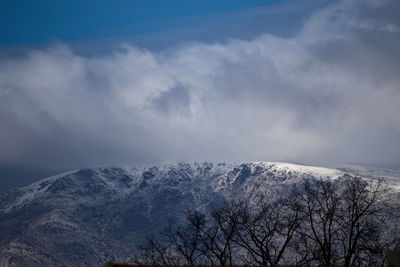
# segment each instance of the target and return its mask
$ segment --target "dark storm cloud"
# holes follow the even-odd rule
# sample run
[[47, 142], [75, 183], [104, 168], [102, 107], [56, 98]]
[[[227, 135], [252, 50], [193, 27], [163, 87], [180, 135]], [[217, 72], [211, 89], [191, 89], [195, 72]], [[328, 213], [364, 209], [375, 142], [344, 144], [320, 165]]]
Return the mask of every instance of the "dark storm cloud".
[[223, 44], [190, 43], [167, 51], [151, 52], [126, 44], [111, 53], [95, 57], [78, 56], [66, 45], [56, 45], [45, 50], [32, 50], [25, 57], [2, 59], [0, 68], [0, 165], [22, 165], [67, 168], [99, 165], [124, 164], [185, 160], [272, 160], [305, 162], [311, 164], [350, 163], [400, 166], [400, 65], [399, 18], [392, 13], [400, 7], [398, 2], [348, 0], [336, 3], [313, 14], [296, 36], [285, 38], [265, 34], [249, 41], [233, 40]]
[[157, 109], [162, 113], [174, 115], [177, 111], [178, 113], [182, 112], [185, 113], [190, 112], [190, 98], [189, 91], [182, 86], [178, 86], [170, 88], [169, 90], [161, 93], [158, 97], [154, 99], [154, 104], [156, 109]]

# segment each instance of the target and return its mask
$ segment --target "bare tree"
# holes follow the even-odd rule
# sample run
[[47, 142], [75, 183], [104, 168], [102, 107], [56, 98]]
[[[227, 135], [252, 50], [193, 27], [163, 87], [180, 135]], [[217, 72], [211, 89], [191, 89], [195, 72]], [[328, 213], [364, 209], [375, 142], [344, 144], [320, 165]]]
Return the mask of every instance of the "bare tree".
[[343, 266], [348, 267], [356, 262], [364, 248], [364, 244], [372, 243], [382, 227], [381, 217], [383, 218], [386, 207], [384, 200], [384, 195], [385, 191], [382, 187], [382, 180], [368, 182], [359, 178], [349, 176], [345, 176], [340, 179], [343, 189], [340, 195], [340, 206], [339, 211], [335, 219], [338, 225], [337, 238], [341, 245], [341, 249], [343, 254]]
[[311, 259], [323, 264], [326, 266], [331, 266], [336, 259], [335, 243], [335, 239], [338, 229], [335, 220], [338, 210], [339, 197], [337, 185], [329, 180], [317, 180], [305, 179], [297, 191], [297, 194], [301, 201], [301, 211], [302, 217], [308, 222], [299, 230], [300, 234], [308, 240], [307, 244], [312, 247], [311, 249], [313, 257]]
[[263, 265], [274, 265], [279, 263], [283, 259], [284, 254], [290, 243], [301, 221], [299, 211], [301, 207], [290, 199], [286, 199], [271, 203], [261, 202], [256, 213], [252, 213], [248, 204], [242, 206], [239, 212], [239, 218], [236, 229], [236, 235], [235, 242], [247, 252], [255, 263]]
[[223, 266], [232, 265], [242, 256], [241, 264], [275, 265], [281, 263], [296, 263], [298, 267], [307, 264], [322, 264], [326, 266], [337, 264], [347, 267], [354, 265], [380, 265], [386, 263], [388, 252], [400, 248], [400, 235], [398, 225], [400, 214], [399, 205], [389, 205], [385, 198], [387, 194], [387, 187], [383, 186], [382, 180], [370, 181], [345, 175], [336, 179], [305, 179], [290, 195], [273, 202], [260, 201], [257, 205], [246, 201], [227, 201], [223, 206], [208, 213], [193, 211], [187, 212], [186, 221], [181, 225], [170, 224], [158, 239], [151, 237], [147, 239], [147, 244], [142, 250], [142, 256], [149, 264], [178, 265], [184, 263], [192, 267], [207, 260], [211, 265], [217, 264]]
[[138, 263], [143, 263], [151, 265], [157, 265], [170, 266], [172, 265], [179, 266], [179, 260], [176, 256], [171, 248], [171, 243], [163, 241], [158, 238], [154, 236], [150, 236], [146, 238], [146, 242], [144, 246], [139, 246], [139, 250], [141, 254], [137, 256], [135, 260]]
[[[361, 241], [359, 255], [355, 261], [356, 265], [360, 266], [364, 264], [368, 266], [377, 266], [381, 265], [384, 266], [387, 262], [389, 253], [393, 251], [398, 251], [400, 248], [400, 229], [398, 225], [390, 218], [390, 223], [384, 222], [382, 223], [382, 227], [376, 232], [369, 242], [365, 243]], [[399, 222], [397, 219], [397, 223]]]
[[327, 266], [331, 266], [338, 263], [346, 267], [356, 263], [365, 264], [375, 258], [377, 253], [383, 254], [384, 249], [379, 237], [382, 233], [382, 226], [385, 222], [384, 218], [384, 214], [387, 209], [384, 200], [386, 189], [382, 187], [382, 180], [368, 182], [360, 178], [345, 175], [335, 180], [319, 180], [305, 179], [301, 185], [297, 193], [302, 203], [301, 213], [307, 218], [307, 223], [300, 229], [299, 234], [306, 237], [304, 244], [310, 244], [314, 247], [313, 252], [313, 260], [309, 259], [308, 262], [313, 262], [322, 263]]
[[187, 265], [191, 267], [195, 266], [198, 259], [202, 256], [201, 239], [202, 230], [204, 226], [205, 222], [205, 215], [200, 213], [196, 212], [188, 212], [186, 218], [191, 222], [184, 225], [179, 226], [179, 229], [175, 229], [171, 224], [166, 228], [165, 234], [169, 241], [173, 249], [185, 260]]
[[[223, 206], [212, 211], [207, 221], [199, 226], [201, 233], [200, 237], [201, 239], [201, 246], [203, 255], [209, 260], [211, 265], [218, 263], [221, 266], [233, 265], [233, 258], [234, 246], [233, 239], [235, 232], [237, 221], [237, 217], [234, 211], [236, 206], [234, 202], [225, 202]], [[188, 217], [188, 221], [195, 227], [197, 227], [199, 220], [197, 217], [200, 213], [193, 213]]]
[[314, 260], [313, 255], [314, 249], [313, 242], [308, 238], [304, 235], [299, 232], [297, 232], [294, 237], [292, 241], [293, 241], [291, 247], [292, 253], [292, 257], [291, 264], [294, 264], [293, 263], [297, 266], [304, 266], [311, 263]]

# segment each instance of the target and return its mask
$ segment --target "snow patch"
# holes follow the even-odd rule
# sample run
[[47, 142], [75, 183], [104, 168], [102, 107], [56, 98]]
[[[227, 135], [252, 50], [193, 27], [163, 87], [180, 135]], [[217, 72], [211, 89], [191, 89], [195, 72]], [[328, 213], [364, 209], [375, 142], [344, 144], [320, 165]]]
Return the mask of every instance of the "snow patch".
[[328, 177], [332, 179], [335, 179], [344, 174], [342, 171], [336, 169], [321, 167], [310, 166], [290, 163], [278, 162], [262, 162], [261, 164], [267, 168], [278, 171], [285, 172], [295, 172], [304, 174], [308, 174], [314, 177], [321, 178], [326, 178]]

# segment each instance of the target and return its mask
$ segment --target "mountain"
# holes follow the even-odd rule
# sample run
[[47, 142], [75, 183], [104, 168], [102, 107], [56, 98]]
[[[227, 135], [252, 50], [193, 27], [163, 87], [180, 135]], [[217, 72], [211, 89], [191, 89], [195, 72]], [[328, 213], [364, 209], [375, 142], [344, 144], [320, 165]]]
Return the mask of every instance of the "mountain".
[[0, 196], [0, 266], [102, 266], [108, 261], [122, 262], [135, 252], [135, 246], [141, 243], [147, 234], [157, 232], [164, 228], [168, 221], [178, 222], [183, 220], [185, 210], [192, 209], [206, 211], [215, 208], [226, 199], [242, 197], [253, 202], [262, 197], [272, 199], [290, 193], [290, 186], [300, 182], [303, 178], [310, 177], [325, 179], [335, 179], [344, 175], [355, 175], [374, 180], [377, 176], [384, 177], [391, 187], [400, 190], [400, 173], [387, 170], [349, 166], [336, 169], [298, 165], [286, 163], [258, 162], [241, 164], [207, 163], [180, 163], [172, 165], [160, 165], [129, 169], [115, 167], [77, 170], [57, 175], [37, 182], [23, 188], [11, 190]]

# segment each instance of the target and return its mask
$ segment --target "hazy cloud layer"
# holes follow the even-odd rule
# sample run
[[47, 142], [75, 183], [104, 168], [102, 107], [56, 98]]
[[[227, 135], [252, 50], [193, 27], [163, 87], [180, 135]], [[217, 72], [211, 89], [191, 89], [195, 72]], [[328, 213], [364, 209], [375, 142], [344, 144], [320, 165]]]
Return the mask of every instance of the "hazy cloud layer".
[[301, 31], [293, 38], [281, 38], [266, 34], [250, 41], [232, 40], [226, 44], [211, 44], [193, 43], [156, 53], [125, 44], [119, 49], [101, 57], [83, 57], [76, 54], [65, 44], [57, 44], [45, 50], [32, 50], [24, 57], [1, 60], [0, 68], [0, 165], [26, 165], [47, 168], [73, 168], [87, 166], [186, 160], [248, 161], [253, 160], [293, 161], [313, 164], [330, 163], [350, 163], [400, 166], [400, 35], [399, 2], [374, 0], [345, 0], [317, 12], [306, 21]]

